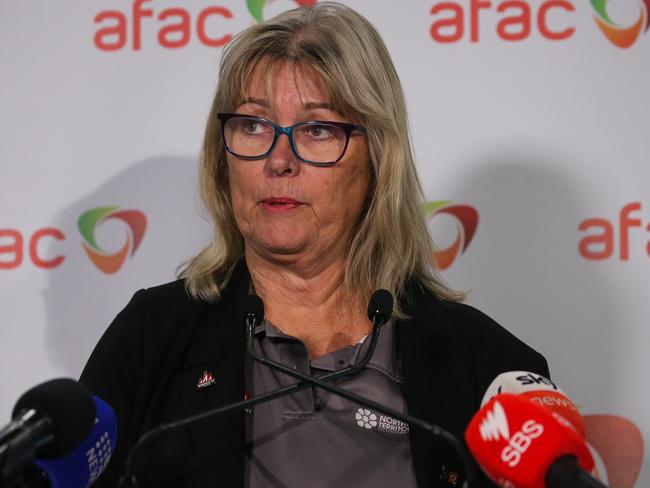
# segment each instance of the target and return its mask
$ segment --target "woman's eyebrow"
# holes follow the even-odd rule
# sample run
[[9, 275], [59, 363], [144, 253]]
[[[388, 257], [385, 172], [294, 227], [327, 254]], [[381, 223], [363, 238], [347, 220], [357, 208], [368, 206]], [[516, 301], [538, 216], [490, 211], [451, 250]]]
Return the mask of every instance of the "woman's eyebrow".
[[251, 97], [246, 97], [241, 101], [240, 105], [248, 104], [249, 103], [259, 105], [263, 107], [268, 108], [269, 105], [266, 99], [257, 98]]
[[338, 112], [337, 111], [334, 106], [330, 103], [326, 102], [309, 102], [305, 104], [304, 103], [303, 110], [305, 111], [317, 109], [327, 109], [334, 112]]
[[[307, 112], [311, 110], [322, 109], [326, 109], [336, 113], [338, 113], [334, 105], [328, 102], [306, 102], [303, 106], [301, 112]], [[260, 98], [250, 97], [246, 97], [240, 102], [239, 106], [247, 104], [254, 104], [264, 108], [269, 108], [269, 103], [266, 99]]]

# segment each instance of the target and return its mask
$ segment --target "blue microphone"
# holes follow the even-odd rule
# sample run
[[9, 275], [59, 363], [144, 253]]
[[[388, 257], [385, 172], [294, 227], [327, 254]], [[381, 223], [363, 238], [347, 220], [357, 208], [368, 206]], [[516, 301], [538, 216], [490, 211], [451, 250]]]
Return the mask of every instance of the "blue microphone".
[[47, 475], [52, 488], [86, 488], [96, 481], [107, 466], [115, 449], [117, 429], [117, 420], [113, 409], [101, 399], [93, 397], [96, 408], [95, 422], [89, 435], [71, 452], [64, 457], [53, 459], [46, 459], [36, 458], [33, 462]]
[[47, 478], [52, 488], [86, 488], [96, 481], [106, 467], [116, 444], [117, 420], [113, 409], [101, 399], [93, 396], [86, 386], [76, 381], [64, 378], [49, 381], [35, 387], [23, 394], [14, 408], [11, 424], [0, 431], [0, 486], [20, 484], [26, 474], [32, 474], [30, 467], [36, 465]]

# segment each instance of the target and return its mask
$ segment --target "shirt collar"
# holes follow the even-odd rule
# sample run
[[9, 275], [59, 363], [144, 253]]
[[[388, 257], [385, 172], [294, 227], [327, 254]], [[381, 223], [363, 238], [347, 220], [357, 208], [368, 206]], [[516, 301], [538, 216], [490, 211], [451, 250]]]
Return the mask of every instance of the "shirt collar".
[[[395, 321], [391, 319], [380, 330], [375, 349], [367, 367], [378, 371], [388, 376], [393, 380], [401, 383], [403, 381], [400, 364], [396, 348], [395, 333], [396, 326]], [[311, 368], [323, 371], [335, 371], [353, 364], [360, 359], [370, 345], [370, 336], [366, 336], [363, 340], [355, 345], [346, 346], [310, 361]], [[273, 341], [285, 341], [298, 343], [304, 345], [300, 339], [286, 334], [266, 319], [255, 328], [255, 335], [260, 340], [269, 339]]]

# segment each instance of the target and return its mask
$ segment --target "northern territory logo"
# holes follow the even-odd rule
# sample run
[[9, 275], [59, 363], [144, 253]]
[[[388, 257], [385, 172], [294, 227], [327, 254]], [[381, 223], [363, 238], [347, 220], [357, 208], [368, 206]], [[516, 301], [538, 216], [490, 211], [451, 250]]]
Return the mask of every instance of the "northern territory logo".
[[368, 409], [364, 408], [359, 408], [355, 413], [356, 424], [363, 429], [376, 429], [381, 432], [389, 434], [409, 434], [409, 425], [405, 422], [385, 415], [379, 414], [379, 415]]
[[637, 0], [639, 4], [639, 17], [633, 25], [629, 26], [622, 26], [613, 21], [609, 15], [607, 8], [608, 0], [590, 0], [592, 7], [595, 12], [595, 20], [604, 35], [615, 45], [621, 48], [626, 48], [634, 44], [642, 31], [647, 32], [650, 27], [650, 0]]
[[[82, 247], [95, 266], [104, 273], [111, 274], [119, 270], [129, 256], [133, 256], [140, 244], [145, 233], [147, 222], [146, 217], [141, 211], [130, 209], [122, 209], [116, 206], [110, 206], [91, 209], [83, 213], [78, 220], [78, 227], [83, 238]], [[110, 253], [102, 249], [97, 243], [95, 237], [95, 230], [97, 226], [110, 219], [120, 220], [126, 224], [126, 241], [119, 251]]]
[[458, 255], [464, 253], [467, 249], [473, 238], [477, 228], [479, 219], [479, 215], [477, 211], [474, 207], [467, 205], [452, 205], [450, 201], [436, 201], [425, 203], [423, 209], [425, 217], [428, 221], [432, 221], [437, 215], [446, 214], [456, 218], [456, 236], [453, 243], [445, 249], [438, 249], [434, 251], [434, 258], [439, 269], [443, 270], [449, 268], [456, 259]]
[[[258, 22], [263, 22], [265, 19], [264, 14], [264, 10], [266, 6], [274, 2], [274, 0], [247, 0], [247, 7], [253, 18]], [[293, 0], [299, 6], [312, 6], [317, 4], [317, 0]]]

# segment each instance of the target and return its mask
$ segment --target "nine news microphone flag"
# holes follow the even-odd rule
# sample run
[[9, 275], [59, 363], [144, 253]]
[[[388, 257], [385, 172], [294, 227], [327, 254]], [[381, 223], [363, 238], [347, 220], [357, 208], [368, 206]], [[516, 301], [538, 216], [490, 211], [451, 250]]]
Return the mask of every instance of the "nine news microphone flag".
[[45, 459], [37, 458], [33, 461], [48, 475], [52, 488], [84, 488], [93, 484], [99, 477], [107, 466], [114, 451], [116, 442], [117, 424], [115, 413], [109, 405], [97, 397], [93, 397], [97, 411], [95, 423], [91, 432], [74, 450], [64, 457]]
[[12, 422], [0, 432], [0, 486], [20, 485], [24, 472], [34, 463], [46, 474], [51, 488], [84, 488], [91, 485], [101, 474], [107, 465], [116, 443], [117, 420], [113, 409], [101, 399], [94, 397], [84, 385], [74, 380], [63, 378], [49, 381], [32, 388], [23, 394], [14, 407]]

